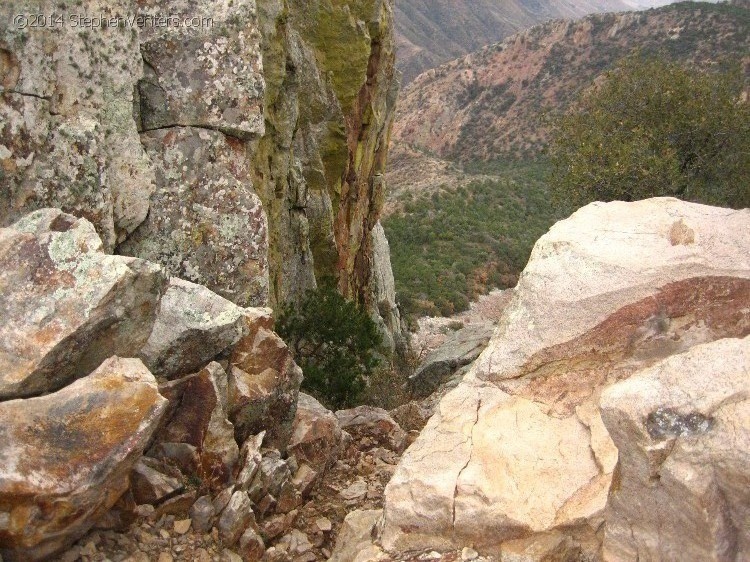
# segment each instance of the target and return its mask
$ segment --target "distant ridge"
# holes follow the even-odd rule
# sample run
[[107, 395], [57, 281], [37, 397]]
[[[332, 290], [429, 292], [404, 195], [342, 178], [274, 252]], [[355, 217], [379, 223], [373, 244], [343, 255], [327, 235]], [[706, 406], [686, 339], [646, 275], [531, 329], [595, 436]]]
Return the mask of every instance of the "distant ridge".
[[519, 31], [551, 19], [575, 19], [591, 13], [621, 11], [646, 8], [667, 4], [671, 0], [402, 0], [395, 5], [398, 66], [403, 73], [403, 83], [408, 84], [421, 72], [490, 44], [498, 42]]

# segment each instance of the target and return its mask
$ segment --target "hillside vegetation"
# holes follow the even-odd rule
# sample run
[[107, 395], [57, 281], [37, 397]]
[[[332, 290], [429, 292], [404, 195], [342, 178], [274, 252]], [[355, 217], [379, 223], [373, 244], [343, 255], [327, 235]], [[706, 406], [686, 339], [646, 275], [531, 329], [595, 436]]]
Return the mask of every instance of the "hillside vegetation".
[[681, 3], [645, 12], [593, 15], [576, 22], [558, 21], [538, 26], [419, 76], [403, 93], [397, 112], [391, 147], [389, 182], [390, 192], [384, 225], [391, 243], [396, 284], [405, 311], [417, 314], [448, 314], [462, 309], [478, 294], [490, 288], [512, 286], [525, 263], [536, 239], [566, 210], [552, 201], [548, 172], [552, 169], [546, 155], [552, 125], [625, 58], [637, 52], [645, 58], [673, 61], [689, 71], [714, 73], [738, 65], [746, 82], [750, 60], [750, 12], [745, 5]]
[[678, 61], [700, 68], [710, 68], [740, 56], [750, 61], [750, 10], [734, 5], [684, 2], [645, 12], [592, 15], [578, 21], [556, 21], [534, 27], [506, 40], [422, 74], [401, 95], [393, 135], [393, 146], [409, 145], [447, 159], [463, 162], [504, 158], [523, 159], [535, 156], [544, 149], [549, 134], [545, 115], [566, 110], [600, 74], [637, 49], [644, 55], [655, 55], [664, 60]]
[[390, 243], [393, 272], [398, 284], [398, 293], [402, 309], [410, 315], [449, 315], [467, 308], [468, 304], [489, 287], [510, 287], [516, 284], [518, 274], [526, 264], [531, 247], [558, 217], [549, 203], [549, 193], [545, 179], [549, 169], [545, 161], [501, 168], [492, 179], [479, 179], [457, 187], [445, 186], [435, 193], [404, 193], [401, 210], [385, 219], [384, 224]]

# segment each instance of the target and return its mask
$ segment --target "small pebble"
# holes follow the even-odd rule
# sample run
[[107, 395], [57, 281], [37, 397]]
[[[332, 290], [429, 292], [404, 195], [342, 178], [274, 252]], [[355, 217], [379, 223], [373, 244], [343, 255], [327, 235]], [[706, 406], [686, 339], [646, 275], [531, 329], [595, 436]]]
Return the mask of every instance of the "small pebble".
[[479, 555], [477, 551], [470, 547], [466, 547], [462, 549], [461, 556], [461, 561], [466, 562], [476, 559]]
[[188, 519], [180, 520], [174, 522], [174, 528], [173, 526], [175, 532], [181, 535], [187, 533], [191, 526], [192, 521], [189, 517]]

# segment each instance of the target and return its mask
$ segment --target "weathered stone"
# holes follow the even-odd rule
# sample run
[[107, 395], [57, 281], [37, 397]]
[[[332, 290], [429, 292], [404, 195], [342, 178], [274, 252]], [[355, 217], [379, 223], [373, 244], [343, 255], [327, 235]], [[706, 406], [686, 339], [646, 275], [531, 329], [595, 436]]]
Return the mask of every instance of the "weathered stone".
[[[715, 208], [664, 198], [631, 203], [593, 203], [558, 224], [537, 242], [508, 307], [503, 313], [493, 340], [458, 387], [443, 398], [434, 416], [401, 461], [386, 490], [383, 544], [387, 550], [454, 549], [470, 543], [481, 552], [498, 554], [504, 541], [528, 538], [561, 529], [586, 556], [595, 556], [600, 546], [596, 532], [601, 526], [618, 453], [596, 408], [601, 390], [664, 358], [716, 339], [745, 335], [750, 327], [750, 212]], [[675, 423], [668, 411], [654, 416], [654, 424], [667, 430]], [[690, 242], [670, 236], [676, 223], [694, 233]]]
[[368, 406], [359, 406], [351, 409], [337, 411], [335, 414], [342, 428], [355, 439], [366, 437], [370, 439], [374, 445], [379, 445], [400, 453], [404, 450], [407, 444], [407, 435], [385, 409]]
[[289, 530], [292, 526], [297, 515], [297, 511], [293, 511], [286, 514], [279, 514], [268, 518], [263, 521], [261, 525], [261, 535], [266, 543], [268, 543]]
[[220, 515], [217, 525], [221, 539], [226, 544], [230, 546], [235, 544], [248, 527], [255, 524], [255, 518], [252, 509], [252, 503], [246, 492], [238, 491], [234, 492], [228, 504]]
[[289, 533], [282, 537], [275, 545], [277, 549], [285, 551], [295, 559], [300, 555], [308, 553], [312, 550], [312, 546], [306, 534], [297, 529], [292, 529]]
[[216, 513], [210, 496], [202, 496], [196, 500], [190, 510], [190, 515], [193, 523], [193, 527], [196, 532], [205, 533], [211, 530]]
[[248, 175], [245, 146], [217, 132], [203, 129], [179, 127], [145, 132], [141, 138], [156, 171], [157, 188], [151, 199], [151, 208], [148, 217], [128, 239], [117, 248], [120, 253], [137, 256], [161, 264], [173, 275], [202, 285], [240, 306], [264, 306], [268, 301], [267, 240], [267, 221], [261, 202], [251, 190], [252, 183]]
[[553, 531], [548, 533], [538, 534], [532, 537], [507, 541], [501, 546], [501, 560], [509, 562], [570, 562], [581, 559], [581, 549], [573, 544], [571, 538], [560, 532]]
[[190, 490], [167, 499], [160, 504], [154, 511], [151, 518], [157, 522], [161, 517], [166, 515], [181, 516], [189, 511], [196, 500], [197, 494], [196, 490]]
[[117, 500], [127, 490], [129, 473], [155, 429], [167, 403], [158, 393], [156, 381], [139, 360], [112, 357], [90, 375], [55, 393], [41, 397], [0, 403], [0, 518], [4, 522], [0, 531], [0, 552], [6, 561], [26, 561], [45, 559], [81, 537]]
[[643, 559], [724, 561], [750, 558], [750, 396], [750, 336], [743, 339], [725, 339], [694, 347], [687, 352], [670, 357], [605, 390], [601, 397], [602, 418], [620, 452], [618, 476], [610, 494], [605, 529], [604, 556], [612, 560]]
[[234, 494], [235, 488], [234, 486], [229, 486], [221, 491], [221, 492], [214, 497], [212, 501], [215, 511], [217, 514], [222, 512], [228, 504]]
[[289, 468], [286, 462], [281, 459], [277, 451], [273, 451], [262, 458], [254, 479], [249, 489], [250, 498], [254, 501], [259, 501], [264, 495], [269, 494], [275, 497], [279, 497], [282, 487], [286, 481], [290, 480], [291, 476]]
[[409, 379], [408, 384], [412, 394], [418, 397], [425, 397], [432, 393], [445, 381], [460, 368], [470, 364], [478, 358], [481, 353], [487, 346], [494, 331], [494, 324], [488, 322], [467, 327], [453, 332], [440, 347], [429, 353], [413, 375]]
[[222, 352], [238, 342], [246, 330], [243, 309], [202, 286], [172, 277], [161, 301], [153, 329], [139, 356], [155, 376], [169, 379], [196, 372]]
[[265, 435], [265, 431], [253, 437], [248, 438], [243, 445], [240, 454], [240, 469], [236, 481], [236, 485], [238, 489], [247, 490], [251, 485], [260, 466], [262, 459], [261, 448]]
[[166, 282], [165, 274], [158, 266], [136, 259], [103, 254], [100, 239], [89, 222], [53, 209], [43, 209], [30, 214], [9, 228], [0, 230], [0, 316], [4, 319], [0, 331], [0, 399], [26, 397], [57, 390], [74, 379], [87, 375], [112, 355], [135, 356], [146, 340], [154, 322], [156, 308]]
[[[96, 42], [92, 40], [93, 31], [86, 26], [65, 25], [27, 26], [22, 29], [12, 23], [14, 15], [22, 14], [32, 17], [24, 3], [12, 1], [0, 5], [0, 41], [3, 59], [2, 92], [0, 99], [0, 136], [2, 143], [3, 190], [0, 194], [0, 226], [5, 226], [32, 210], [47, 207], [57, 207], [92, 222], [108, 251], [137, 227], [148, 212], [150, 195], [154, 188], [154, 173], [140, 143], [132, 113], [134, 88], [143, 71], [137, 29], [109, 27], [97, 28]], [[74, 2], [43, 0], [34, 4], [34, 13], [47, 15], [58, 14], [66, 19], [76, 13]], [[136, 3], [132, 0], [115, 0], [106, 4], [107, 17], [132, 18]], [[89, 14], [96, 14], [96, 4], [91, 4]]]
[[177, 478], [170, 476], [159, 471], [161, 467], [159, 462], [144, 456], [136, 463], [130, 476], [131, 488], [136, 504], [147, 504], [156, 505], [168, 497], [177, 494], [184, 488], [184, 484]]
[[262, 559], [265, 552], [265, 545], [262, 538], [256, 530], [249, 526], [243, 533], [240, 538], [237, 550], [242, 557], [244, 562], [256, 562]]
[[195, 446], [184, 443], [159, 442], [149, 450], [149, 455], [155, 458], [174, 466], [184, 474], [191, 475], [199, 474], [200, 464], [200, 458]]
[[234, 428], [227, 418], [227, 375], [219, 363], [212, 362], [198, 373], [160, 386], [161, 391], [170, 401], [170, 409], [175, 412], [166, 427], [160, 431], [157, 437], [159, 441], [175, 443], [186, 443], [195, 447], [200, 459], [200, 477], [209, 480], [211, 486], [218, 487], [230, 480], [239, 458], [239, 450], [234, 438]]
[[303, 463], [299, 467], [292, 480], [293, 483], [303, 497], [304, 496], [308, 495], [312, 489], [319, 476], [317, 472], [307, 464]]
[[390, 261], [390, 247], [381, 223], [377, 221], [370, 234], [372, 253], [372, 280], [371, 285], [373, 293], [372, 299], [376, 306], [377, 314], [373, 315], [384, 337], [384, 344], [394, 353], [403, 342], [401, 336], [401, 321], [400, 312], [396, 302], [395, 282]]
[[141, 50], [146, 66], [145, 77], [138, 83], [141, 125], [144, 130], [158, 129], [175, 125], [203, 127], [218, 130], [233, 137], [244, 138], [261, 135], [264, 131], [263, 108], [264, 83], [255, 4], [255, 0], [242, 0], [221, 6], [190, 2], [149, 0], [138, 4], [140, 15], [188, 18], [198, 24], [187, 28], [146, 26], [141, 33]]
[[342, 444], [342, 431], [336, 416], [324, 407], [315, 398], [300, 392], [298, 400], [292, 435], [287, 450], [289, 454], [294, 456], [298, 463], [304, 462], [318, 472], [323, 473], [337, 460], [341, 452]]
[[266, 431], [265, 442], [266, 446], [285, 450], [292, 432], [299, 388], [302, 378], [302, 371], [295, 363], [287, 346], [276, 334], [257, 322], [250, 325], [250, 332], [236, 346], [230, 361], [229, 386], [230, 419], [234, 425], [236, 442], [243, 443], [251, 435]]
[[419, 402], [412, 401], [395, 408], [389, 412], [392, 418], [406, 431], [421, 431], [424, 427], [431, 416], [433, 412]]
[[328, 562], [352, 562], [366, 559], [370, 560], [385, 559], [385, 555], [374, 543], [374, 531], [383, 514], [382, 510], [359, 510], [351, 512], [347, 515], [339, 532], [335, 548]]

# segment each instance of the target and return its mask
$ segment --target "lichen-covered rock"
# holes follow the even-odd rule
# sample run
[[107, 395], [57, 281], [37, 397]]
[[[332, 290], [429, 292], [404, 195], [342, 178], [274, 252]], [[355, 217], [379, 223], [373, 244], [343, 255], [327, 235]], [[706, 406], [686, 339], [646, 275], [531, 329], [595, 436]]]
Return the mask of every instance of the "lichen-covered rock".
[[26, 397], [57, 390], [74, 379], [87, 375], [112, 355], [137, 356], [152, 329], [158, 303], [167, 281], [165, 273], [156, 265], [138, 259], [103, 254], [101, 241], [90, 222], [52, 209], [43, 209], [29, 214], [9, 228], [0, 229], [0, 316], [4, 320], [0, 330], [0, 398]]
[[750, 336], [743, 339], [725, 339], [695, 347], [684, 353], [670, 357], [605, 390], [601, 397], [602, 418], [620, 452], [618, 478], [610, 493], [605, 531], [604, 556], [609, 560], [743, 560], [750, 557], [750, 377]]
[[435, 415], [404, 456], [386, 491], [383, 545], [389, 550], [399, 551], [426, 548], [456, 548], [469, 543], [482, 552], [499, 554], [504, 541], [529, 538], [556, 530], [563, 531], [586, 556], [594, 556], [600, 545], [596, 533], [602, 524], [618, 453], [601, 419], [597, 403], [603, 389], [664, 358], [716, 339], [745, 336], [750, 328], [750, 212], [716, 208], [663, 198], [630, 203], [594, 203], [557, 224], [537, 244], [489, 345], [460, 385], [442, 399]]
[[298, 400], [292, 435], [288, 445], [288, 452], [299, 463], [306, 463], [320, 474], [326, 471], [338, 458], [342, 451], [342, 430], [335, 415], [324, 407], [314, 398], [304, 393], [300, 393]]
[[213, 362], [196, 374], [161, 385], [160, 390], [169, 400], [170, 417], [166, 427], [158, 432], [157, 441], [167, 443], [185, 443], [195, 447], [200, 461], [199, 475], [209, 485], [215, 487], [225, 484], [231, 480], [239, 458], [239, 448], [234, 439], [234, 427], [228, 419], [228, 389], [227, 374], [219, 363]]
[[142, 141], [154, 164], [157, 187], [151, 199], [151, 210], [147, 219], [118, 249], [121, 253], [137, 256], [161, 264], [173, 275], [203, 285], [240, 306], [262, 306], [268, 303], [267, 221], [261, 202], [253, 192], [249, 175], [245, 145], [218, 132], [192, 127], [177, 127], [142, 133]]
[[113, 357], [104, 362], [95, 372], [55, 393], [25, 400], [12, 400], [0, 403], [0, 550], [3, 560], [25, 562], [44, 559], [78, 539], [108, 510], [127, 489], [129, 473], [152, 435], [164, 411], [166, 400], [159, 395], [155, 379], [139, 360]]
[[287, 346], [275, 333], [264, 327], [262, 319], [250, 324], [248, 333], [235, 347], [230, 361], [229, 374], [229, 416], [235, 427], [235, 438], [238, 443], [244, 443], [248, 437], [266, 431], [265, 442], [266, 446], [285, 450], [291, 436], [299, 389], [302, 379], [302, 371], [295, 363]]
[[[4, 188], [0, 195], [0, 226], [5, 226], [32, 210], [45, 207], [56, 207], [91, 220], [102, 238], [105, 249], [110, 250], [138, 226], [148, 212], [150, 195], [154, 188], [154, 173], [139, 140], [136, 124], [132, 118], [133, 90], [143, 71], [137, 29], [126, 27], [111, 27], [96, 29], [73, 25], [17, 26], [12, 18], [17, 15], [59, 14], [64, 18], [81, 13], [81, 5], [69, 0], [43, 0], [32, 5], [22, 2], [4, 2], [0, 8], [0, 49], [3, 93], [0, 99], [0, 172]], [[136, 0], [117, 0], [112, 2], [87, 1], [87, 13], [108, 15], [125, 18], [136, 13]]]
[[246, 138], [263, 134], [264, 126], [262, 102], [265, 88], [260, 47], [260, 34], [256, 19], [256, 0], [239, 0], [223, 3], [178, 0], [162, 1], [147, 0], [138, 2], [139, 14], [144, 17], [169, 17], [190, 22], [191, 26], [144, 26], [140, 33], [141, 51], [146, 67], [145, 77], [138, 83], [142, 131], [178, 125], [203, 127], [218, 130], [233, 137]]
[[153, 329], [139, 356], [155, 376], [171, 378], [197, 371], [222, 352], [237, 343], [245, 332], [246, 321], [244, 309], [223, 298], [205, 287], [172, 277], [161, 301]]

